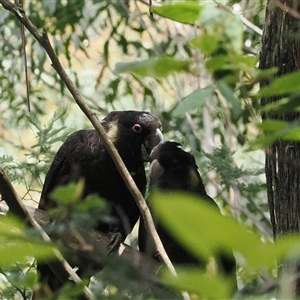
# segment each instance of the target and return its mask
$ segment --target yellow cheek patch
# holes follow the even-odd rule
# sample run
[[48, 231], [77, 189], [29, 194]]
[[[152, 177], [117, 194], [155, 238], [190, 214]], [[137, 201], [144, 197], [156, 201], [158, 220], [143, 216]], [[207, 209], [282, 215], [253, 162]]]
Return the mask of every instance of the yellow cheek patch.
[[118, 126], [117, 121], [115, 121], [110, 124], [109, 123], [109, 128], [107, 134], [112, 143], [115, 143], [118, 137]]
[[197, 187], [199, 183], [199, 179], [198, 174], [194, 169], [190, 169], [189, 174], [189, 180], [191, 188], [195, 188]]

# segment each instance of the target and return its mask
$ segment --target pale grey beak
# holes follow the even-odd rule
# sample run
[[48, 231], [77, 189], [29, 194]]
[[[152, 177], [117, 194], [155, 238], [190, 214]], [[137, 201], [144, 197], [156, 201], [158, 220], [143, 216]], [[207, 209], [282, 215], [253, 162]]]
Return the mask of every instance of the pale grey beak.
[[150, 161], [150, 154], [153, 148], [163, 141], [163, 135], [160, 129], [157, 128], [155, 132], [147, 137], [145, 141], [144, 145], [142, 145], [142, 157], [143, 161]]

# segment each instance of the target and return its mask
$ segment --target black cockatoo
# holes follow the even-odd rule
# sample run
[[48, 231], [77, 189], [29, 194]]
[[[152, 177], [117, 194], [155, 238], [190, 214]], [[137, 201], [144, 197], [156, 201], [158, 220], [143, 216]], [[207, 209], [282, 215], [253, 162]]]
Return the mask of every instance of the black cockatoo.
[[[196, 164], [194, 156], [180, 148], [180, 144], [175, 142], [166, 141], [162, 142], [153, 149], [151, 153], [150, 178], [150, 199], [152, 189], [158, 189], [166, 191], [180, 191], [189, 192], [199, 196], [199, 201], [205, 201], [209, 203], [218, 210], [218, 206], [212, 198], [208, 196], [206, 192]], [[166, 251], [170, 259], [174, 264], [197, 265], [204, 267], [205, 263], [197, 258], [180, 244], [156, 219], [154, 213], [153, 217], [156, 223], [156, 228]], [[154, 245], [145, 228], [142, 218], [141, 217], [139, 232], [139, 246], [140, 250], [158, 260], [157, 254]], [[233, 256], [221, 255], [219, 259], [220, 263], [220, 268], [226, 273], [230, 273], [235, 271], [235, 261]], [[148, 200], [150, 209], [151, 211], [151, 201]]]
[[[44, 210], [48, 210], [58, 205], [51, 197], [51, 192], [58, 186], [83, 178], [85, 183], [83, 195], [83, 198], [91, 194], [96, 194], [107, 200], [114, 222], [109, 224], [104, 222], [99, 222], [95, 229], [105, 233], [114, 233], [111, 244], [112, 249], [116, 248], [122, 240], [121, 236], [125, 238], [131, 231], [138, 219], [140, 214], [134, 199], [127, 188], [107, 150], [104, 146], [96, 130], [93, 129], [89, 130], [79, 130], [70, 135], [60, 148], [55, 157], [46, 176], [41, 196], [39, 207]], [[144, 167], [144, 163], [150, 159], [149, 155], [153, 147], [157, 145], [162, 139], [162, 134], [160, 130], [161, 124], [160, 120], [154, 115], [148, 112], [142, 111], [113, 111], [102, 120], [102, 124], [108, 136], [115, 146], [137, 186], [143, 195], [145, 194], [147, 182]], [[40, 271], [42, 278], [47, 276], [50, 270], [46, 265], [41, 265]]]

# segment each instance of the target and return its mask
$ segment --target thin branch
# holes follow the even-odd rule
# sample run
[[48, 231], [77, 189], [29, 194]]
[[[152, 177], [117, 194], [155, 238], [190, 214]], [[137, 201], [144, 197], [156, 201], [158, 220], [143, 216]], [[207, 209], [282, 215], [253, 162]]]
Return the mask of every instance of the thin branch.
[[153, 14], [152, 5], [152, 0], [149, 0], [149, 13], [151, 18], [153, 18]]
[[[30, 112], [30, 85], [29, 76], [27, 59], [26, 48], [26, 39], [25, 35], [24, 26], [21, 22], [20, 24], [20, 28], [22, 43], [22, 48], [24, 59], [25, 80], [26, 84], [26, 92], [27, 102], [28, 112]], [[23, 9], [23, 4], [22, 0], [15, 0], [15, 5], [16, 5]]]
[[290, 7], [286, 4], [286, 2], [283, 3], [282, 1], [278, 0], [276, 0], [275, 5], [285, 13], [289, 13], [288, 14], [296, 19], [300, 19], [300, 13], [294, 9]]
[[46, 51], [52, 63], [53, 67], [67, 87], [76, 102], [81, 109], [93, 125], [97, 132], [101, 138], [104, 145], [108, 151], [125, 183], [130, 192], [136, 201], [145, 222], [146, 227], [153, 239], [157, 249], [161, 255], [163, 261], [172, 274], [176, 275], [175, 269], [168, 257], [165, 251], [161, 241], [158, 235], [149, 209], [143, 196], [137, 187], [121, 158], [113, 143], [109, 140], [103, 127], [94, 113], [89, 109], [81, 95], [63, 68], [51, 45], [50, 41], [45, 30], [42, 35], [38, 30], [26, 16], [25, 12], [8, 0], [0, 0], [0, 2], [5, 9], [12, 12], [28, 30]]
[[240, 15], [241, 20], [245, 26], [249, 27], [248, 28], [252, 30], [260, 36], [262, 36], [263, 32], [263, 30], [254, 24], [244, 17], [245, 16]]
[[27, 214], [26, 208], [11, 184], [5, 173], [1, 168], [0, 171], [0, 193], [2, 197], [3, 200], [5, 200], [10, 209], [10, 212], [17, 216], [21, 219], [27, 224], [31, 226], [35, 225], [34, 224], [34, 220], [31, 217], [31, 216]]

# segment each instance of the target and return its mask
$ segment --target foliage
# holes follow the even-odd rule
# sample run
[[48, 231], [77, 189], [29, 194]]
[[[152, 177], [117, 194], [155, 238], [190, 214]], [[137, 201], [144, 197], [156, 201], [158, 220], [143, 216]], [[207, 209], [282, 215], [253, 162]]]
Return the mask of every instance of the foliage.
[[[276, 70], [261, 71], [257, 69], [257, 54], [260, 49], [260, 37], [258, 28], [262, 28], [264, 1], [233, 0], [229, 1], [162, 1], [161, 6], [152, 6], [153, 18], [149, 12], [149, 6], [142, 1], [106, 1], [102, 0], [76, 1], [38, 1], [24, 2], [24, 8], [31, 21], [41, 30], [46, 30], [60, 60], [91, 108], [102, 118], [110, 110], [127, 109], [150, 110], [162, 119], [165, 138], [179, 142], [194, 154], [210, 195], [215, 198], [227, 218], [214, 215], [185, 196], [174, 204], [157, 200], [158, 213], [165, 211], [171, 232], [178, 227], [195, 238], [197, 225], [192, 228], [184, 217], [181, 221], [175, 216], [188, 214], [190, 220], [205, 221], [205, 231], [216, 225], [221, 229], [217, 232], [203, 232], [201, 243], [185, 242], [200, 255], [213, 253], [215, 245], [209, 238], [217, 236], [227, 250], [235, 245], [244, 258], [237, 274], [242, 287], [247, 283], [254, 289], [259, 289], [260, 267], [268, 272], [268, 277], [273, 278], [274, 259], [282, 256], [295, 247], [296, 240], [279, 243], [276, 249], [270, 242], [272, 238], [269, 221], [263, 172], [263, 151], [245, 152], [267, 147], [278, 139], [299, 140], [299, 124], [276, 120], [276, 114], [291, 113], [299, 110], [298, 92], [299, 72], [277, 79], [257, 94], [259, 81], [274, 77]], [[26, 30], [26, 52], [30, 74], [30, 100], [31, 112], [27, 110], [25, 86], [24, 67], [19, 21], [4, 8], [0, 12], [0, 46], [2, 50], [0, 85], [1, 102], [0, 139], [0, 163], [15, 185], [24, 200], [38, 201], [45, 174], [59, 145], [71, 131], [90, 126], [57, 75], [51, 67], [43, 49]], [[190, 270], [179, 275], [179, 281], [173, 278], [165, 277], [170, 286], [187, 289], [206, 298], [227, 297], [226, 280], [219, 275], [209, 278], [199, 270]], [[37, 258], [35, 254], [25, 252], [22, 258], [17, 251], [10, 262], [10, 273], [2, 272], [11, 284], [9, 288], [1, 288], [1, 296], [8, 299], [14, 292], [25, 299], [29, 296], [18, 288], [33, 288], [31, 261], [25, 266], [11, 264], [28, 256]], [[76, 193], [69, 203], [62, 201], [62, 209], [52, 213], [64, 214], [68, 210], [74, 221], [91, 220], [91, 227], [96, 217], [104, 217], [106, 212], [100, 199], [91, 198], [84, 205], [77, 203], [80, 196]], [[118, 299], [121, 295], [138, 299], [140, 290], [136, 280], [128, 292], [126, 276], [119, 286], [108, 276], [111, 281], [101, 278], [94, 286], [100, 297], [105, 296]], [[262, 109], [259, 104], [259, 96], [284, 95], [284, 99]], [[71, 186], [69, 190], [56, 191], [58, 201], [71, 195], [78, 187]], [[20, 230], [14, 239], [27, 245], [39, 243], [25, 238]], [[271, 114], [275, 119], [260, 123], [260, 114]], [[194, 289], [200, 277], [206, 290]], [[239, 12], [253, 25], [244, 25]], [[189, 235], [179, 234], [178, 239], [188, 239]], [[235, 233], [228, 239], [225, 230]], [[232, 213], [242, 226], [229, 217]], [[71, 295], [67, 286], [62, 294]], [[18, 280], [13, 277], [21, 274]], [[73, 210], [74, 202], [77, 208]]]
[[1, 299], [10, 299], [15, 297], [16, 295], [24, 299], [30, 299], [32, 290], [37, 280], [37, 275], [33, 258], [43, 261], [50, 261], [55, 259], [54, 252], [56, 246], [51, 243], [42, 241], [38, 232], [34, 232], [24, 226], [23, 222], [11, 216], [6, 216], [0, 215], [0, 238], [1, 244], [0, 251], [1, 255], [0, 260], [0, 275]]
[[17, 296], [24, 299], [31, 299], [32, 290], [37, 280], [37, 275], [35, 269], [35, 264], [31, 260], [26, 263], [18, 263], [14, 265], [7, 268], [3, 267], [1, 269], [1, 299], [11, 299]]
[[[109, 223], [111, 221], [109, 215], [109, 208], [106, 204], [104, 200], [100, 198], [95, 195], [90, 195], [84, 199], [86, 200], [81, 202], [84, 185], [84, 181], [82, 179], [77, 183], [69, 183], [68, 185], [59, 187], [54, 190], [51, 195], [58, 205], [57, 207], [50, 210], [49, 213], [51, 217], [57, 219], [61, 220], [61, 223], [64, 224], [66, 218], [70, 226], [84, 224], [88, 228], [94, 228], [98, 221], [105, 221]], [[54, 229], [50, 226], [52, 231]]]
[[[1, 238], [1, 250], [0, 266], [7, 266], [14, 263], [18, 261], [21, 262], [25, 262], [27, 257], [31, 256], [35, 257], [39, 259], [43, 259], [48, 260], [54, 257], [53, 249], [54, 250], [54, 246], [49, 243], [42, 243], [37, 238], [36, 242], [33, 237], [26, 236], [25, 228], [21, 221], [14, 219], [16, 218], [5, 216], [1, 216], [1, 232], [0, 230]], [[29, 233], [27, 231], [27, 236]]]
[[[299, 236], [293, 236], [278, 239], [276, 243], [262, 241], [260, 237], [239, 224], [236, 220], [231, 217], [226, 217], [222, 215], [207, 203], [194, 196], [183, 193], [156, 193], [151, 198], [151, 203], [159, 219], [175, 238], [177, 238], [184, 246], [201, 259], [208, 259], [212, 256], [217, 256], [221, 253], [227, 253], [234, 252], [238, 263], [243, 267], [244, 272], [248, 273], [250, 278], [252, 271], [272, 270], [276, 265], [276, 263], [284, 258], [290, 258], [298, 257], [299, 245]], [[173, 288], [184, 290], [196, 294], [200, 297], [209, 298], [226, 299], [230, 298], [229, 282], [233, 279], [217, 273], [213, 270], [208, 272], [194, 268], [179, 269], [179, 274], [177, 279], [168, 272], [164, 272], [163, 277]]]

